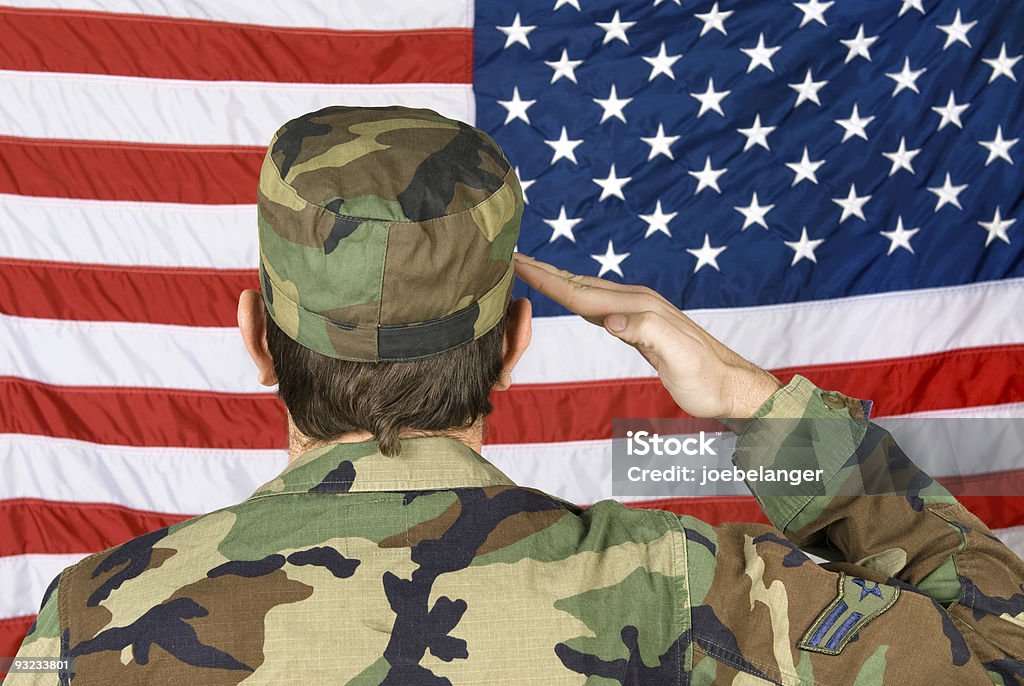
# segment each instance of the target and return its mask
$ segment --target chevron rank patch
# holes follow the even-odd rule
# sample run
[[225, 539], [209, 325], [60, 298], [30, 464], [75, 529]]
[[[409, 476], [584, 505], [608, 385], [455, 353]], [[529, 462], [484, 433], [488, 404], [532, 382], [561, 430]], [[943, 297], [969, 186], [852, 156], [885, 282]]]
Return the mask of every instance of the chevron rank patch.
[[899, 596], [899, 588], [840, 573], [838, 583], [838, 595], [815, 620], [799, 642], [798, 647], [805, 650], [834, 655], [839, 654], [851, 639], [869, 623], [891, 607]]

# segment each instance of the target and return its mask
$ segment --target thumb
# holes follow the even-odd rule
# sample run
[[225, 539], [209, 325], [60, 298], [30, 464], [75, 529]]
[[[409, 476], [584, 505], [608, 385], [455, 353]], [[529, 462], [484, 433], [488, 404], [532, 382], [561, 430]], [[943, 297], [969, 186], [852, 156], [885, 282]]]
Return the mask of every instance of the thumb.
[[656, 313], [648, 311], [626, 314], [618, 313], [607, 316], [604, 320], [604, 326], [607, 331], [617, 338], [645, 352], [652, 352], [659, 347], [658, 342], [667, 335], [668, 322]]

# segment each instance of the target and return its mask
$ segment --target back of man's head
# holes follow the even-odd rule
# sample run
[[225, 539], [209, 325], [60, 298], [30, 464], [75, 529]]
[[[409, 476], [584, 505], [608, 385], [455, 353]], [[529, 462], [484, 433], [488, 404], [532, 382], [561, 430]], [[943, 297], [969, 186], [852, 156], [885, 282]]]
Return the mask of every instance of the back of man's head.
[[268, 314], [267, 340], [282, 397], [298, 430], [311, 439], [325, 441], [353, 431], [371, 432], [385, 454], [396, 454], [402, 431], [436, 432], [465, 428], [489, 412], [488, 394], [502, 372], [502, 339], [513, 278], [512, 257], [524, 204], [519, 183], [497, 144], [480, 130], [429, 111], [399, 107], [373, 108], [331, 107], [290, 120], [274, 135], [261, 170], [258, 198], [261, 284]]

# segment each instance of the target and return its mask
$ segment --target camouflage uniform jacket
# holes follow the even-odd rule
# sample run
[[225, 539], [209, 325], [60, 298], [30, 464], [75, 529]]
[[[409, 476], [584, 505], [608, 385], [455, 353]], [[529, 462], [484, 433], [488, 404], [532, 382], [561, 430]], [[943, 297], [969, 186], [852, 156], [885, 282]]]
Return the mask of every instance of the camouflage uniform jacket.
[[[743, 431], [734, 460], [742, 467], [767, 464], [823, 469], [827, 479], [824, 496], [781, 496], [754, 491], [775, 526], [730, 523], [719, 526], [662, 511], [630, 509], [608, 500], [584, 509], [513, 483], [476, 453], [455, 440], [431, 437], [405, 441], [399, 458], [383, 457], [372, 442], [334, 445], [307, 453], [243, 503], [153, 532], [86, 559], [64, 571], [50, 589], [20, 655], [74, 657], [72, 675], [11, 675], [8, 686], [31, 684], [198, 684], [782, 684], [877, 685], [1020, 684], [1024, 679], [1024, 564], [974, 516], [908, 460], [885, 431], [865, 419], [867, 404], [818, 389], [799, 376], [764, 405], [759, 417], [838, 418], [829, 432], [809, 431], [801, 420], [782, 425], [756, 419]], [[892, 496], [849, 497], [841, 490], [879, 461], [902, 492]], [[844, 561], [823, 567], [806, 557], [799, 545]], [[757, 450], [749, 450], [751, 433], [760, 435]]]

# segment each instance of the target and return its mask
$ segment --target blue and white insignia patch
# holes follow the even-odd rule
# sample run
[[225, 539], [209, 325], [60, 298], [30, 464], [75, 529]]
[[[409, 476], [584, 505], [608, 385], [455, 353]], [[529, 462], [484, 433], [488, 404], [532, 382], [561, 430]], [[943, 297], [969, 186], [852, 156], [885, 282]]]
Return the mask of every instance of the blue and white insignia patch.
[[822, 612], [811, 625], [798, 644], [799, 649], [833, 655], [838, 655], [852, 638], [869, 623], [891, 607], [899, 596], [900, 588], [840, 573], [838, 581], [838, 595]]

